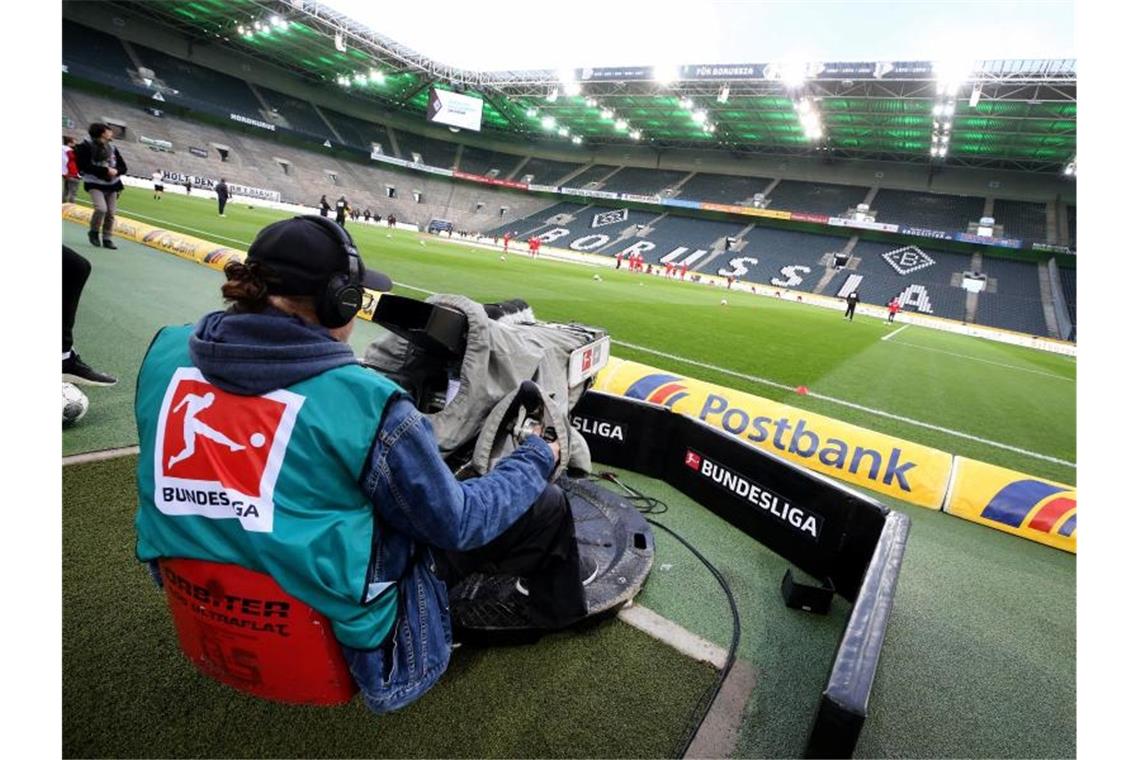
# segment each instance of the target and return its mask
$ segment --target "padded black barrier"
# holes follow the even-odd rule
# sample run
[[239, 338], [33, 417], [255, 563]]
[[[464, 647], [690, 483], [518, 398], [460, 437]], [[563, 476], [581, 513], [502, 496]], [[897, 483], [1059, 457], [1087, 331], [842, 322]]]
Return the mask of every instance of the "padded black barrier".
[[804, 754], [807, 758], [851, 757], [867, 714], [871, 690], [891, 611], [909, 529], [909, 517], [899, 512], [891, 512], [887, 518], [837, 650], [828, 684], [823, 694]]
[[619, 396], [588, 391], [572, 412], [572, 424], [586, 437], [593, 459], [663, 480], [821, 581], [830, 581], [841, 595], [853, 602], [889, 510], [878, 503], [795, 464], [748, 445], [722, 431], [659, 406]]
[[809, 757], [851, 757], [866, 715], [869, 697], [889, 617], [909, 528], [909, 518], [851, 489], [749, 445], [717, 429], [658, 405], [590, 390], [572, 410], [571, 423], [586, 437], [593, 459], [665, 481], [811, 575], [831, 585], [853, 605], [804, 753]]

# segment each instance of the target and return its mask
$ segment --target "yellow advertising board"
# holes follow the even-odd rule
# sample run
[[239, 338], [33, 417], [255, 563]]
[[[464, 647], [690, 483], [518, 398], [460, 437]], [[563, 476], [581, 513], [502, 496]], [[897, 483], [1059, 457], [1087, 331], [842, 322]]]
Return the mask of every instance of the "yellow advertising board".
[[882, 434], [750, 394], [688, 378], [630, 361], [612, 358], [596, 379], [595, 390], [655, 403], [719, 428], [746, 443], [826, 475], [927, 508], [939, 509], [945, 497], [951, 473], [952, 454]]
[[[114, 231], [116, 235], [212, 268], [221, 271], [230, 261], [242, 261], [247, 256], [245, 252], [201, 239], [150, 225], [120, 216], [116, 216]], [[87, 226], [90, 222], [92, 209], [78, 204], [63, 204], [63, 219]], [[358, 316], [366, 320], [371, 318], [381, 293], [365, 289], [363, 304]]]
[[1076, 554], [1077, 497], [1074, 486], [1036, 478], [1011, 470], [958, 456], [950, 493], [944, 511], [967, 520]]

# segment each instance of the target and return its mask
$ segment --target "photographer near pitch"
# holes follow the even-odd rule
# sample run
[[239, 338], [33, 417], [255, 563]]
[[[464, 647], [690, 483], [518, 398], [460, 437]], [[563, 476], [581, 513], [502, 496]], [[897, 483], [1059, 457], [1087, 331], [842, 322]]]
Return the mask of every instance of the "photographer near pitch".
[[[573, 520], [565, 492], [548, 483], [561, 448], [532, 433], [485, 475], [458, 481], [441, 457], [432, 426], [397, 383], [360, 364], [347, 342], [365, 289], [391, 290], [389, 277], [366, 269], [349, 234], [333, 221], [314, 215], [283, 220], [265, 227], [251, 244], [246, 261], [227, 264], [222, 292], [229, 308], [208, 314], [195, 325], [164, 327], [154, 339], [139, 371], [136, 410], [141, 450], [138, 473], [137, 557], [146, 562], [165, 557], [197, 557], [268, 573], [287, 592], [326, 615], [370, 710], [387, 713], [413, 702], [438, 681], [448, 666], [452, 643], [447, 584], [489, 563], [527, 579], [524, 595], [535, 623], [553, 630], [585, 615], [585, 600]], [[215, 489], [239, 489], [244, 476], [243, 510], [211, 508], [192, 492], [179, 502], [186, 478]], [[275, 471], [268, 468], [266, 451], [278, 452]]]
[[127, 172], [127, 165], [117, 148], [112, 145], [113, 131], [107, 124], [96, 122], [88, 127], [88, 136], [75, 149], [75, 158], [84, 183], [84, 190], [90, 194], [94, 208], [88, 234], [89, 243], [95, 247], [100, 247], [100, 230], [102, 234], [102, 248], [117, 249], [112, 239], [117, 199], [123, 188], [120, 177]]

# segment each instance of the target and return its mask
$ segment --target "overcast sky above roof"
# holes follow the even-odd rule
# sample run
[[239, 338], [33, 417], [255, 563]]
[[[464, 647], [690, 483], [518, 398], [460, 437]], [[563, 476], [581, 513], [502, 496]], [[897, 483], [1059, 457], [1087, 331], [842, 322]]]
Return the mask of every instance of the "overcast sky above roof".
[[543, 69], [589, 66], [772, 62], [1053, 58], [1075, 58], [1074, 2], [953, 1], [921, 2], [914, 0], [869, 1], [693, 0], [689, 2], [626, 0], [478, 0], [451, 3], [381, 2], [374, 0], [323, 0], [327, 4], [387, 36], [441, 62], [474, 70]]

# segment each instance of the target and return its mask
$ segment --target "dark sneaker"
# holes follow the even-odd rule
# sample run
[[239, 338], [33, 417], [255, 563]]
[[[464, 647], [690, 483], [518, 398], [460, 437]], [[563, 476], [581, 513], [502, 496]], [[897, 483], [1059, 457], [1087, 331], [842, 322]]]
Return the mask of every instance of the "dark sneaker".
[[88, 231], [88, 237], [90, 244], [96, 247], [100, 247], [101, 244], [98, 233], [94, 231]]
[[114, 244], [113, 240], [109, 238], [105, 238], [102, 242], [102, 247], [110, 249], [117, 249], [117, 245]]
[[117, 383], [117, 379], [110, 375], [97, 371], [82, 361], [78, 354], [73, 352], [69, 358], [63, 360], [63, 380], [80, 384], [100, 386], [112, 386]]

